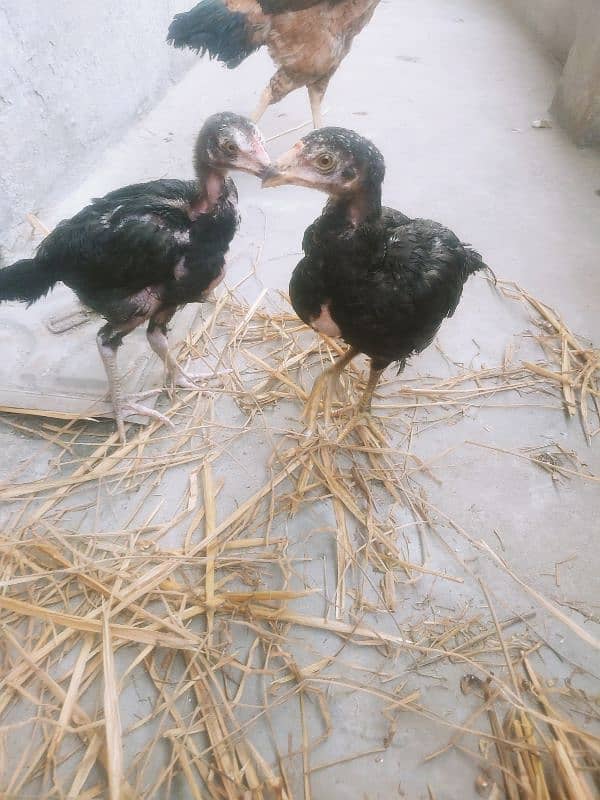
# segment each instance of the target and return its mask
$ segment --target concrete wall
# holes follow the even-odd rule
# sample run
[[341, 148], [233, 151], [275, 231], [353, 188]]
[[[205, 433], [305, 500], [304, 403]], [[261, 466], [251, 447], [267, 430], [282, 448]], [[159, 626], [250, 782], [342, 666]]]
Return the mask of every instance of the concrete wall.
[[576, 33], [578, 11], [582, 4], [582, 0], [507, 0], [507, 2], [541, 41], [546, 51], [562, 64], [566, 62], [571, 47], [575, 39]]
[[164, 40], [172, 14], [192, 4], [181, 0], [6, 0], [0, 1], [0, 240], [8, 244], [15, 226], [45, 198], [63, 194], [105, 148], [119, 137], [137, 115], [143, 113], [194, 60], [192, 55], [172, 50]]
[[556, 118], [578, 145], [585, 146], [591, 145], [600, 146], [600, 3], [596, 0], [582, 0], [584, 5], [579, 12], [577, 34], [559, 82], [558, 88], [552, 104], [552, 110]]
[[554, 117], [569, 134], [576, 144], [582, 146], [600, 146], [600, 0], [505, 0], [534, 33], [548, 53], [558, 60], [564, 67], [551, 107]]

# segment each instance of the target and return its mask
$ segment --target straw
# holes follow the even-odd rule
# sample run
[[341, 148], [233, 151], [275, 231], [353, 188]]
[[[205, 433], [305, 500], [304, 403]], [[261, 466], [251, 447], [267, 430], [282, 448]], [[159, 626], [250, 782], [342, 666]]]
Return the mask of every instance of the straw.
[[[345, 351], [338, 341], [317, 338], [300, 324], [285, 299], [263, 290], [249, 304], [239, 297], [241, 283], [224, 291], [204, 319], [198, 319], [180, 347], [179, 359], [205, 355], [222, 373], [209, 398], [197, 392], [177, 392], [166, 409], [174, 431], [155, 421], [143, 429], [131, 429], [124, 447], [112, 433], [105, 440], [91, 421], [50, 422], [11, 420], [19, 434], [40, 438], [47, 467], [35, 455], [0, 487], [8, 518], [0, 534], [0, 795], [78, 798], [166, 798], [178, 795], [219, 800], [289, 800], [318, 797], [317, 780], [357, 759], [378, 758], [392, 743], [405, 718], [415, 715], [432, 732], [451, 730], [451, 740], [429, 758], [455, 749], [467, 758], [473, 785], [499, 799], [593, 798], [600, 759], [600, 740], [581, 720], [600, 720], [592, 693], [580, 694], [566, 684], [558, 696], [547, 692], [553, 661], [541, 631], [550, 620], [594, 655], [599, 644], [589, 625], [580, 625], [562, 606], [529, 585], [519, 564], [510, 564], [428, 498], [432, 485], [443, 498], [446, 464], [464, 452], [460, 447], [424, 457], [420, 436], [433, 425], [446, 424], [475, 408], [482, 417], [488, 407], [508, 416], [521, 406], [565, 409], [564, 426], [580, 424], [589, 443], [600, 428], [598, 376], [600, 356], [549, 307], [515, 285], [498, 282], [505, 297], [526, 307], [538, 355], [519, 362], [516, 348], [507, 346], [500, 363], [478, 368], [447, 364], [450, 375], [382, 380], [371, 419], [350, 414], [364, 384], [360, 359], [345, 371], [338, 396], [331, 395], [317, 415], [316, 430], [308, 437], [299, 420], [316, 374]], [[506, 449], [478, 444], [550, 475], [568, 491], [600, 480], [576, 455], [558, 446], [539, 452]], [[320, 752], [326, 740], [335, 748], [345, 701], [364, 695], [381, 727], [381, 747], [360, 747], [361, 729], [338, 760]], [[467, 669], [470, 677], [461, 684], [482, 701], [464, 714], [459, 706], [450, 717], [438, 710], [429, 689]], [[315, 534], [324, 534], [323, 581], [308, 570]], [[499, 568], [493, 589], [469, 567], [475, 556]], [[267, 472], [247, 460], [257, 439], [271, 449]], [[506, 607], [506, 586], [513, 582], [520, 593], [514, 608]], [[18, 757], [11, 756], [12, 741], [23, 734], [28, 740]], [[443, 797], [445, 785], [434, 785], [430, 773], [429, 797]], [[243, 487], [231, 482], [236, 468], [249, 476]], [[449, 529], [462, 538], [460, 552], [448, 535]], [[222, 408], [237, 409], [226, 424]], [[478, 599], [464, 603], [464, 589]], [[574, 597], [566, 605], [583, 607]]]

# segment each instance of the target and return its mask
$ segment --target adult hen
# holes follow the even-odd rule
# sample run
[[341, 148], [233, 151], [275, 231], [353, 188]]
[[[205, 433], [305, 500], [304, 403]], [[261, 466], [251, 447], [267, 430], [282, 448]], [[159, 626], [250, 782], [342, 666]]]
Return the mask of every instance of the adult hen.
[[223, 277], [226, 254], [239, 222], [236, 186], [227, 174], [230, 169], [262, 176], [270, 162], [260, 133], [252, 122], [235, 114], [221, 113], [208, 118], [198, 136], [194, 151], [195, 181], [165, 179], [124, 187], [95, 200], [75, 216], [60, 223], [41, 244], [34, 258], [22, 260], [0, 271], [0, 301], [15, 300], [32, 304], [61, 281], [72, 289], [83, 304], [105, 318], [106, 322], [97, 335], [98, 348], [107, 374], [112, 402], [121, 440], [125, 440], [124, 419], [130, 414], [161, 415], [123, 397], [116, 361], [117, 350], [128, 333], [147, 321], [147, 338], [152, 349], [163, 361], [170, 376], [176, 384], [197, 388], [192, 379], [180, 367], [168, 349], [167, 326], [179, 306], [192, 302], [200, 302]]
[[265, 45], [278, 69], [263, 93], [253, 119], [258, 121], [270, 105], [279, 101], [294, 89], [307, 86], [315, 129], [321, 126], [321, 103], [331, 78], [350, 49], [354, 38], [370, 20], [380, 0], [202, 0], [192, 10], [175, 16], [168, 31], [168, 42], [179, 48], [190, 48], [203, 55], [207, 53], [232, 68], [237, 67], [248, 55]]
[[272, 166], [263, 181], [264, 186], [294, 184], [322, 190], [330, 196], [322, 214], [305, 232], [303, 247], [305, 255], [293, 272], [290, 285], [290, 297], [295, 311], [306, 324], [330, 336], [343, 338], [350, 346], [346, 354], [318, 379], [309, 400], [307, 415], [311, 428], [315, 421], [321, 394], [329, 379], [336, 377], [357, 354], [364, 353], [371, 358], [370, 376], [358, 409], [369, 411], [373, 393], [383, 371], [393, 362], [398, 362], [402, 371], [409, 356], [422, 351], [431, 343], [444, 319], [453, 314], [460, 300], [464, 283], [472, 273], [487, 268], [479, 254], [461, 242], [453, 232], [436, 222], [424, 219], [412, 219], [393, 209], [382, 207], [381, 195], [385, 171], [384, 157], [371, 142], [352, 131], [340, 128], [323, 128], [306, 136]]

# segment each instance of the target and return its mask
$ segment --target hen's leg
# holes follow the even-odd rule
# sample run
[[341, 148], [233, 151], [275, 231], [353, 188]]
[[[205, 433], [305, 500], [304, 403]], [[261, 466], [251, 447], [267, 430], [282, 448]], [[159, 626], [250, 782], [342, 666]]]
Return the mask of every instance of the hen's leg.
[[289, 75], [284, 70], [279, 69], [272, 78], [269, 84], [263, 92], [260, 99], [259, 104], [251, 118], [255, 123], [259, 121], [269, 106], [278, 102], [295, 89], [302, 85], [301, 81]]
[[322, 127], [322, 102], [330, 80], [331, 78], [327, 77], [307, 86], [313, 121], [313, 125], [315, 129]]
[[167, 326], [176, 311], [177, 306], [167, 306], [152, 316], [149, 322], [147, 330], [147, 338], [151, 348], [163, 361], [168, 375], [173, 384], [182, 388], [199, 389], [196, 381], [208, 379], [214, 377], [214, 373], [200, 373], [188, 374], [177, 362], [169, 348], [167, 334], [168, 330]]
[[326, 388], [339, 379], [340, 374], [350, 361], [358, 355], [360, 351], [354, 348], [350, 347], [343, 356], [330, 367], [322, 372], [321, 374], [315, 381], [303, 415], [307, 423], [309, 430], [313, 429], [315, 424], [322, 395]]
[[133, 415], [140, 415], [158, 419], [164, 423], [171, 425], [170, 420], [158, 412], [124, 398], [120, 377], [117, 366], [117, 352], [125, 334], [108, 323], [101, 328], [97, 336], [98, 349], [107, 375], [112, 405], [114, 410], [118, 433], [122, 443], [126, 442], [125, 428], [124, 423], [126, 417]]
[[259, 103], [251, 118], [254, 123], [258, 123], [272, 102], [272, 92], [269, 84], [264, 90], [260, 98]]

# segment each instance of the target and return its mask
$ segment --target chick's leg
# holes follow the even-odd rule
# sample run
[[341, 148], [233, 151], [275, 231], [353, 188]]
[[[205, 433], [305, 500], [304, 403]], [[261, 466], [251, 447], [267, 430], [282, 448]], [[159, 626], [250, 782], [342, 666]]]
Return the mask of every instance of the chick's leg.
[[150, 347], [163, 361], [168, 375], [173, 384], [181, 388], [198, 389], [197, 381], [205, 380], [215, 377], [215, 373], [198, 373], [190, 374], [179, 365], [169, 348], [167, 334], [168, 330], [167, 325], [172, 318], [177, 308], [176, 306], [166, 306], [153, 315], [148, 324], [147, 337]]
[[365, 389], [357, 407], [358, 413], [370, 413], [371, 409], [372, 399], [375, 389], [384, 370], [385, 369], [376, 369], [372, 364], [371, 366], [368, 381]]
[[167, 335], [168, 325], [176, 310], [176, 306], [169, 306], [154, 314], [149, 321], [146, 334], [148, 342], [152, 350], [163, 362], [170, 380], [176, 385], [186, 388], [197, 388], [190, 376], [186, 375], [175, 359], [169, 348]]
[[340, 374], [350, 361], [356, 357], [359, 353], [357, 349], [350, 347], [343, 356], [330, 367], [321, 373], [321, 374], [315, 381], [303, 415], [307, 423], [309, 430], [313, 429], [315, 424], [322, 395], [326, 388], [339, 379]]
[[101, 328], [97, 336], [97, 345], [108, 379], [110, 395], [120, 439], [123, 445], [126, 441], [125, 428], [124, 422], [127, 417], [133, 415], [147, 416], [161, 421], [166, 424], [171, 425], [170, 420], [158, 412], [125, 398], [123, 394], [121, 381], [117, 366], [117, 352], [125, 334], [109, 324]]
[[[371, 406], [373, 394], [382, 374], [389, 365], [389, 362], [372, 359], [370, 366], [370, 372], [366, 387], [360, 400], [357, 406], [357, 412], [368, 414], [371, 412]], [[400, 363], [399, 373], [403, 370], [405, 365], [405, 360]]]

